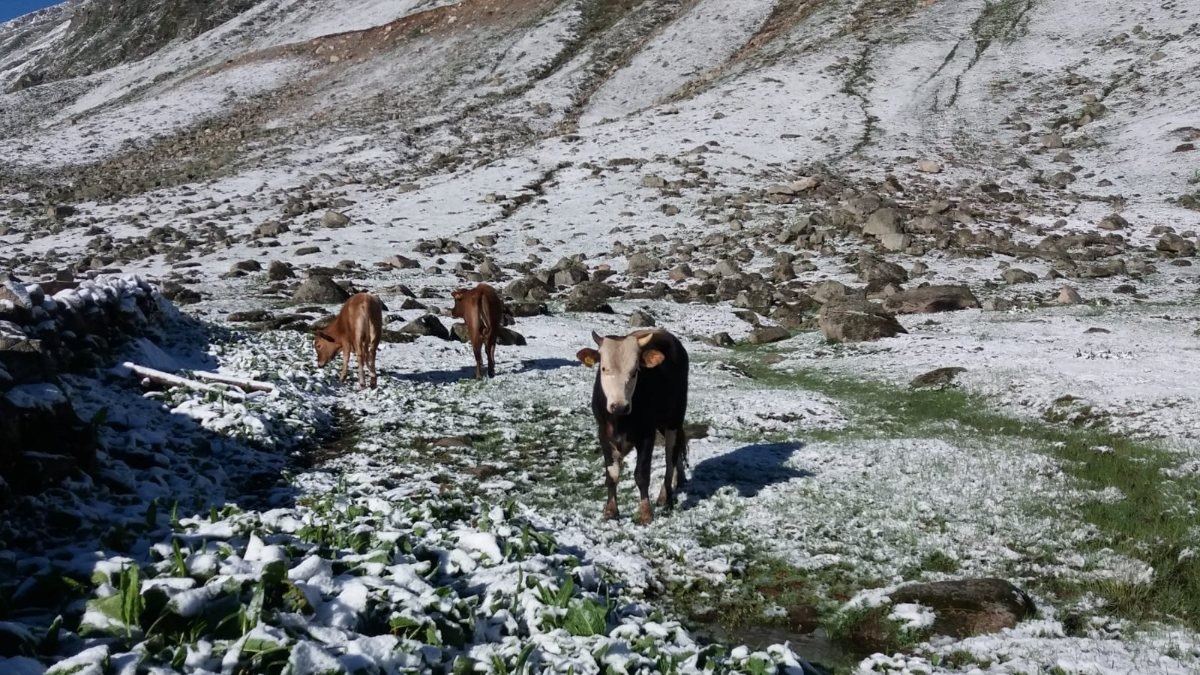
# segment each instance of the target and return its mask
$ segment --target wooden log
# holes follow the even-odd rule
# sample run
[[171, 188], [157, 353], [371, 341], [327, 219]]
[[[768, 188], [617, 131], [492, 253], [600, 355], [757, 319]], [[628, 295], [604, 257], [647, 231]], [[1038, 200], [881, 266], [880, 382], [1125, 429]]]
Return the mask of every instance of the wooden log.
[[142, 379], [157, 384], [170, 387], [178, 386], [193, 390], [218, 394], [234, 400], [245, 400], [246, 394], [238, 389], [229, 389], [185, 378], [180, 376], [149, 368], [129, 362], [125, 362], [121, 365]]
[[276, 388], [270, 383], [257, 381], [246, 378], [242, 378], [205, 371], [192, 371], [192, 375], [201, 380], [232, 385], [248, 392], [253, 391], [273, 392]]

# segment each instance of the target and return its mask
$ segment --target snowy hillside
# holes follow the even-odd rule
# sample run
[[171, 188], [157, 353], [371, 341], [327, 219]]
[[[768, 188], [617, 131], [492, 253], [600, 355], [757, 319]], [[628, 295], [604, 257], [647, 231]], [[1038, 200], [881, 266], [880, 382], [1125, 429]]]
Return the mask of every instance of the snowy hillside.
[[[96, 436], [96, 460], [42, 495], [0, 482], [11, 517], [0, 533], [0, 672], [132, 672], [141, 667], [192, 672], [652, 672], [735, 671], [832, 672], [1183, 673], [1200, 671], [1200, 535], [1194, 527], [1200, 483], [1200, 366], [1195, 362], [1200, 204], [1200, 7], [1191, 3], [1043, 0], [251, 0], [76, 0], [0, 25], [0, 265], [18, 279], [0, 287], [0, 357], [54, 342], [54, 322], [57, 285], [95, 276], [99, 288], [136, 273], [182, 309], [180, 321], [55, 383]], [[679, 507], [642, 529], [627, 519], [601, 523], [603, 472], [588, 402], [594, 373], [574, 360], [594, 330], [613, 335], [650, 324], [674, 331], [692, 354], [690, 478]], [[388, 304], [378, 390], [358, 391], [313, 366], [307, 334], [353, 290], [372, 290]], [[502, 291], [527, 344], [501, 346], [498, 378], [477, 384], [469, 351], [450, 334], [450, 290], [483, 281]], [[910, 585], [998, 578], [1025, 591], [966, 610], [915, 594]], [[126, 361], [209, 382], [214, 373], [261, 382], [263, 389], [153, 384], [119, 365]], [[0, 402], [30, 411], [45, 403], [21, 383], [15, 366], [0, 379]], [[631, 470], [621, 483], [622, 513], [634, 513]], [[945, 617], [980, 614], [968, 630]]]

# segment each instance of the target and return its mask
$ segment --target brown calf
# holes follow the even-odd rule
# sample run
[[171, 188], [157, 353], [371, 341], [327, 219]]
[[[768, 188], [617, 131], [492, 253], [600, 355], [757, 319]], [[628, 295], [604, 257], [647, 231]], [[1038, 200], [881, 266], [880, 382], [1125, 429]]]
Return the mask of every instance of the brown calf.
[[482, 379], [482, 349], [485, 344], [488, 361], [487, 373], [488, 377], [494, 377], [495, 353], [496, 343], [504, 321], [504, 306], [494, 288], [487, 284], [481, 283], [473, 289], [461, 289], [453, 291], [452, 296], [455, 302], [452, 312], [453, 317], [463, 319], [467, 327], [476, 363], [476, 379]]
[[378, 297], [369, 293], [358, 293], [347, 300], [333, 322], [323, 330], [317, 331], [314, 341], [318, 367], [323, 367], [341, 352], [343, 356], [343, 362], [338, 382], [344, 382], [347, 376], [350, 358], [353, 354], [358, 354], [358, 372], [360, 388], [366, 386], [364, 365], [370, 366], [370, 387], [375, 388], [377, 384], [376, 367], [376, 354], [382, 332], [382, 312], [384, 305]]

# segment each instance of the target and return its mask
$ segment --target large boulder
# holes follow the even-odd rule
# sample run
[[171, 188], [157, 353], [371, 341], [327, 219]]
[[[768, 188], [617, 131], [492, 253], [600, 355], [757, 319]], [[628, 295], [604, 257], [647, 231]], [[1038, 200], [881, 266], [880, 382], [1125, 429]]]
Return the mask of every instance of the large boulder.
[[400, 329], [401, 333], [419, 336], [430, 336], [439, 338], [445, 340], [449, 340], [453, 339], [449, 331], [435, 315], [428, 314], [410, 322]]
[[1006, 580], [995, 578], [978, 578], [907, 585], [888, 594], [893, 604], [916, 604], [932, 609], [936, 615], [932, 629], [935, 634], [961, 638], [996, 632], [1014, 627], [1021, 621], [1033, 616], [1036, 611], [1035, 604], [1027, 594]]
[[965, 285], [930, 285], [898, 292], [884, 300], [884, 308], [897, 314], [932, 313], [968, 309], [981, 307], [979, 301]]
[[892, 314], [878, 305], [862, 299], [850, 297], [831, 300], [823, 306], [818, 316], [818, 324], [825, 338], [837, 342], [854, 342], [873, 341], [907, 332]]
[[326, 305], [343, 303], [350, 297], [349, 293], [335, 282], [331, 277], [322, 275], [308, 277], [294, 292], [292, 300], [297, 304], [313, 304]]
[[881, 260], [871, 254], [862, 254], [860, 258], [858, 267], [859, 277], [862, 281], [867, 282], [869, 290], [883, 287], [889, 284], [899, 285], [909, 281], [908, 271], [898, 264]]
[[606, 283], [593, 281], [584, 281], [574, 287], [567, 296], [564, 310], [574, 312], [602, 312], [611, 313], [612, 309], [607, 303], [610, 298], [619, 295], [618, 291]]
[[885, 235], [902, 233], [899, 215], [896, 210], [890, 207], [882, 207], [873, 212], [867, 220], [863, 227], [863, 234], [881, 238]]

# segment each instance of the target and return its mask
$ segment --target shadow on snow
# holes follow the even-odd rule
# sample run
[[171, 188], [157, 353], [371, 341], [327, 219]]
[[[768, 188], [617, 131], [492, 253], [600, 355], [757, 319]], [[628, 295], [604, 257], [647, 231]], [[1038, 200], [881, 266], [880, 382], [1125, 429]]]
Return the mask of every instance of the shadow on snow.
[[721, 455], [705, 459], [693, 467], [692, 475], [684, 490], [686, 497], [684, 508], [691, 507], [711, 497], [722, 488], [728, 486], [733, 487], [742, 498], [754, 497], [769, 486], [801, 478], [807, 478], [814, 475], [809, 471], [788, 466], [787, 462], [795, 452], [803, 447], [803, 442], [784, 442], [747, 445]]
[[[448, 383], [468, 379], [475, 379], [475, 368], [473, 363], [460, 368], [444, 370], [437, 370], [418, 372], [403, 372], [395, 370], [388, 370], [379, 372], [381, 382], [385, 378], [418, 383]], [[539, 359], [529, 359], [519, 362], [518, 366], [514, 368], [498, 359], [497, 368], [497, 377], [520, 374], [535, 371], [549, 371], [578, 365], [578, 361], [556, 358], [543, 358]]]

